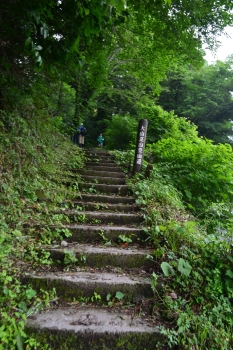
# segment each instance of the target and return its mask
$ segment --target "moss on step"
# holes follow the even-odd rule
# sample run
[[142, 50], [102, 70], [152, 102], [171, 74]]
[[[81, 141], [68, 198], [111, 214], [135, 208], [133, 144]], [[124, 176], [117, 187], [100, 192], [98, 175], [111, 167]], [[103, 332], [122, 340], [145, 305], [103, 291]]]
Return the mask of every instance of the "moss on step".
[[126, 281], [118, 282], [119, 277], [116, 275], [115, 283], [109, 283], [108, 276], [103, 277], [107, 279], [99, 280], [94, 278], [99, 274], [93, 274], [93, 279], [89, 277], [75, 281], [71, 279], [59, 278], [54, 276], [53, 278], [45, 276], [46, 277], [40, 276], [39, 278], [35, 276], [28, 277], [23, 279], [24, 284], [26, 281], [31, 284], [36, 290], [40, 290], [41, 288], [45, 290], [53, 290], [55, 287], [58, 297], [67, 300], [79, 299], [82, 297], [92, 297], [96, 293], [101, 296], [101, 299], [105, 301], [108, 293], [114, 295], [119, 291], [125, 294], [124, 298], [124, 302], [132, 302], [136, 298], [149, 297], [153, 297], [152, 289], [149, 282], [144, 279], [144, 283], [137, 280], [130, 284]]
[[[101, 249], [96, 248], [96, 253], [80, 252], [73, 250], [72, 251], [75, 255], [78, 260], [78, 265], [82, 266], [84, 265], [95, 268], [100, 268], [106, 266], [111, 266], [125, 268], [139, 268], [143, 266], [146, 267], [151, 267], [154, 263], [150, 260], [146, 258], [146, 254], [144, 255], [139, 253], [137, 254], [124, 254], [124, 250], [123, 250], [117, 254], [111, 254], [111, 249], [109, 246], [109, 252], [101, 252]], [[54, 261], [58, 260], [62, 262], [64, 261], [65, 255], [64, 250], [60, 249], [48, 249], [50, 256]], [[83, 261], [83, 256], [85, 256], [85, 264]]]
[[120, 350], [146, 350], [165, 349], [165, 347], [161, 346], [162, 336], [158, 333], [124, 333], [126, 334], [108, 333], [98, 334], [88, 329], [84, 332], [79, 332], [75, 333], [71, 331], [64, 331], [53, 329], [48, 330], [48, 329], [37, 330], [30, 328], [26, 329], [28, 335], [32, 336], [43, 345], [47, 344], [53, 350], [111, 350], [115, 349]]

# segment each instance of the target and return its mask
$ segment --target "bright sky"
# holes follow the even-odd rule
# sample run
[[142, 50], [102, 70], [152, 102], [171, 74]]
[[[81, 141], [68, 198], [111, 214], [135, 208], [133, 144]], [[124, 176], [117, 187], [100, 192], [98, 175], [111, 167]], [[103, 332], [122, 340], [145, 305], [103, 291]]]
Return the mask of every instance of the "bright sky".
[[227, 57], [229, 55], [233, 54], [233, 27], [228, 27], [226, 30], [227, 33], [229, 37], [227, 37], [224, 35], [219, 36], [217, 39], [220, 43], [221, 41], [221, 46], [220, 46], [215, 54], [209, 50], [204, 50], [206, 51], [206, 55], [204, 58], [209, 64], [213, 63], [217, 60], [224, 61]]

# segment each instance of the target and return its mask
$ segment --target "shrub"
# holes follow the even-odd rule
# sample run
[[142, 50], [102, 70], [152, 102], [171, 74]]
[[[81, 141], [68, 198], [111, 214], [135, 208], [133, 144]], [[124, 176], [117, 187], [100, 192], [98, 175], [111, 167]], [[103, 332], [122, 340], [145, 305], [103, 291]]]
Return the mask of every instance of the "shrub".
[[168, 178], [178, 191], [182, 193], [183, 200], [187, 207], [197, 214], [199, 214], [207, 210], [211, 203], [230, 202], [233, 189], [233, 185], [232, 181], [233, 175], [232, 163], [233, 159], [233, 153], [230, 145], [226, 144], [213, 145], [211, 140], [198, 139], [197, 142], [191, 142], [187, 140], [182, 141], [168, 138], [162, 140], [155, 144], [149, 146], [148, 151], [150, 157], [153, 157], [153, 161], [160, 170], [161, 173]]
[[109, 123], [105, 133], [106, 144], [107, 144], [108, 149], [112, 149], [125, 150], [129, 148], [131, 143], [136, 143], [137, 127], [137, 121], [132, 117], [128, 114], [124, 116], [114, 115]]
[[153, 143], [158, 141], [164, 138], [168, 138], [172, 137], [173, 139], [182, 140], [197, 141], [198, 139], [197, 126], [189, 121], [185, 118], [178, 117], [172, 112], [168, 112], [164, 110], [159, 106], [140, 106], [139, 114], [141, 118], [144, 118], [148, 120], [147, 143]]

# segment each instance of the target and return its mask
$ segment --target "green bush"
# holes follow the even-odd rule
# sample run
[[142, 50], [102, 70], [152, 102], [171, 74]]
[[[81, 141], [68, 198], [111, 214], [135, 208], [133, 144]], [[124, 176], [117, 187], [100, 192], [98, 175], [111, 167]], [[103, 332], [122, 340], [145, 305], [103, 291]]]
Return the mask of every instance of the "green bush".
[[141, 118], [144, 118], [148, 120], [147, 143], [154, 143], [164, 138], [172, 137], [173, 139], [182, 140], [197, 141], [198, 139], [197, 126], [189, 121], [185, 118], [181, 118], [174, 115], [174, 112], [168, 112], [164, 110], [159, 106], [147, 106], [141, 105], [138, 112]]
[[175, 187], [182, 195], [183, 201], [189, 209], [191, 209], [194, 213], [199, 214], [207, 210], [212, 203], [230, 202], [232, 198], [233, 186], [233, 170], [232, 166], [233, 156], [231, 145], [225, 144], [213, 145], [212, 141], [199, 138], [196, 142], [191, 142], [187, 140], [180, 141], [170, 138], [166, 138], [148, 147], [148, 155], [153, 158], [153, 162]]
[[108, 122], [108, 126], [106, 130], [105, 135], [106, 144], [108, 149], [112, 149], [125, 150], [129, 148], [131, 143], [136, 144], [137, 126], [138, 124], [136, 120], [128, 114], [124, 116], [114, 115], [112, 118], [110, 122]]

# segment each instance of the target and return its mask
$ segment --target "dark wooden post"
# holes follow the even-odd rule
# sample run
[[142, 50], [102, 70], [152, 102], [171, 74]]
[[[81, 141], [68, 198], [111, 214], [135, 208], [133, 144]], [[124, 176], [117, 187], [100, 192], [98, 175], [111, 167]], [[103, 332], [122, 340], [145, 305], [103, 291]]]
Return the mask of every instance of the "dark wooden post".
[[144, 150], [146, 142], [147, 129], [148, 123], [147, 119], [141, 119], [139, 122], [138, 129], [137, 140], [135, 154], [133, 170], [133, 174], [134, 174], [141, 171], [144, 155]]

